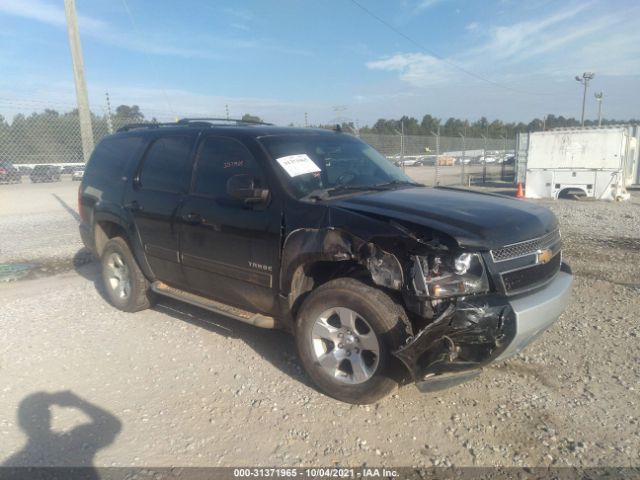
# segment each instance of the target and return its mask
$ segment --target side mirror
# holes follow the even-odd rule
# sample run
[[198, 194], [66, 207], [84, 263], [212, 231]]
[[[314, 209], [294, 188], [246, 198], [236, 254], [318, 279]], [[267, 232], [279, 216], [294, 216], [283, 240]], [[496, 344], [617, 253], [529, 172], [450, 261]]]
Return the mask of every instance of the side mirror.
[[258, 188], [255, 187], [256, 182], [254, 178], [246, 174], [238, 174], [229, 178], [227, 182], [227, 194], [232, 198], [242, 201], [246, 204], [258, 204], [265, 203], [268, 199], [270, 193], [268, 189]]

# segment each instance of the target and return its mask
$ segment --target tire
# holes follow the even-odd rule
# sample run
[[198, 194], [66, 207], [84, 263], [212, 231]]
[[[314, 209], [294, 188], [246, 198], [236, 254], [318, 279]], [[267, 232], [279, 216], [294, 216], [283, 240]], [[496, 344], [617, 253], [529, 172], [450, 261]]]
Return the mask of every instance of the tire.
[[309, 294], [301, 306], [296, 322], [296, 342], [299, 356], [308, 375], [320, 391], [340, 401], [355, 404], [370, 404], [388, 395], [397, 388], [399, 377], [399, 363], [390, 353], [402, 345], [407, 337], [406, 329], [409, 323], [404, 309], [382, 291], [351, 278], [342, 278], [328, 282]]
[[129, 312], [135, 312], [149, 308], [152, 303], [152, 293], [149, 289], [149, 283], [140, 269], [132, 254], [127, 242], [121, 237], [114, 237], [105, 244], [101, 257], [102, 277], [104, 289], [111, 304], [122, 311]]

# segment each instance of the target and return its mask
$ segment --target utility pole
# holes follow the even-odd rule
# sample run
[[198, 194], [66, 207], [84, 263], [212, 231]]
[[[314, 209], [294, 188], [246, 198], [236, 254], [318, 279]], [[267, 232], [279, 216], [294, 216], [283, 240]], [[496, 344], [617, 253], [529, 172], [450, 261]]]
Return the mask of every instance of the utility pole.
[[304, 123], [306, 129], [308, 126], [308, 114], [306, 111], [304, 114]]
[[105, 94], [106, 98], [107, 112], [107, 123], [108, 133], [111, 134], [113, 133], [113, 129], [112, 116], [110, 100], [109, 94], [107, 91]]
[[226, 120], [229, 120], [230, 119], [229, 108], [228, 104], [225, 104]]
[[404, 166], [405, 146], [404, 127], [404, 123], [402, 119], [401, 122], [401, 158], [403, 162], [403, 166]]
[[578, 74], [574, 79], [584, 85], [583, 98], [582, 107], [581, 122], [581, 126], [584, 126], [585, 107], [586, 101], [586, 95], [589, 81], [593, 79], [596, 73], [593, 72], [584, 72], [581, 78]]
[[84, 69], [82, 53], [75, 6], [75, 0], [64, 0], [64, 4], [66, 16], [70, 48], [74, 74], [80, 129], [84, 161], [87, 162], [93, 150], [94, 144], [90, 111], [86, 84], [84, 76]]
[[458, 134], [462, 139], [462, 152], [461, 165], [461, 169], [460, 184], [464, 186], [465, 165], [466, 143], [466, 139], [464, 134], [462, 133], [458, 133]]
[[487, 140], [487, 136], [481, 134], [481, 136], [484, 140], [483, 155], [483, 167], [482, 172], [483, 184], [486, 183], [486, 164]]
[[598, 126], [601, 126], [601, 122], [602, 118], [601, 115], [601, 111], [603, 98], [603, 94], [602, 92], [598, 92], [594, 94], [594, 95], [598, 103]]

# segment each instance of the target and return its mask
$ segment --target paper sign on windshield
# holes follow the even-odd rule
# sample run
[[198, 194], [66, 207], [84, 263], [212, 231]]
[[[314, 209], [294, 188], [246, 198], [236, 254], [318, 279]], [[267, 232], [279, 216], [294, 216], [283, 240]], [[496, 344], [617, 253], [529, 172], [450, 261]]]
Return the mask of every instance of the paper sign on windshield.
[[308, 173], [319, 172], [322, 170], [305, 154], [297, 154], [279, 158], [276, 160], [284, 169], [290, 177], [294, 177]]

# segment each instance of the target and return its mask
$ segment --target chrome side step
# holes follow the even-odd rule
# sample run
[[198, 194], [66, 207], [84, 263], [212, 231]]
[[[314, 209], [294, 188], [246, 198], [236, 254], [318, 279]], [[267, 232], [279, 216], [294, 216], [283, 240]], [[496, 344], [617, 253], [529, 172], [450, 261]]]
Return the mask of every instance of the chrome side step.
[[270, 329], [279, 328], [278, 322], [274, 318], [257, 313], [247, 311], [204, 297], [169, 286], [162, 282], [156, 281], [151, 284], [151, 290], [161, 295], [188, 303], [193, 305], [225, 316], [257, 327]]

